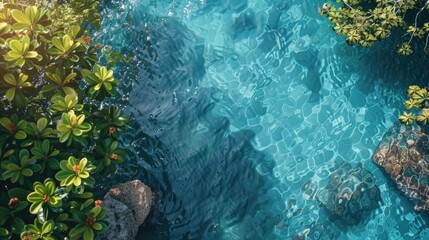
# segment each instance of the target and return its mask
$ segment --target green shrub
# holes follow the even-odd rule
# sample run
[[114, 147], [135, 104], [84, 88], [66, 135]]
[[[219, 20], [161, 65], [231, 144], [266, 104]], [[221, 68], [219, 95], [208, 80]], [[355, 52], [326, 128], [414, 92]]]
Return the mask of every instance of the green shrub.
[[406, 125], [411, 125], [416, 120], [419, 125], [425, 125], [429, 123], [429, 88], [421, 88], [415, 85], [411, 85], [413, 86], [409, 86], [407, 93], [407, 99], [405, 102], [405, 107], [409, 112], [405, 111], [399, 118], [402, 123]]
[[335, 0], [341, 4], [337, 4], [326, 3], [319, 9], [319, 13], [326, 16], [334, 25], [334, 30], [340, 35], [346, 35], [346, 41], [349, 45], [353, 45], [357, 44], [364, 47], [372, 46], [376, 41], [384, 39], [390, 36], [392, 31], [395, 29], [402, 31], [405, 40], [398, 46], [397, 52], [402, 55], [409, 55], [413, 53], [412, 42], [421, 40], [425, 42], [424, 50], [428, 52], [429, 28], [429, 22], [427, 22], [429, 3], [425, 0], [407, 0], [403, 1], [395, 0], [378, 0], [374, 1], [360, 0]]
[[[0, 111], [0, 239], [65, 239], [93, 239], [95, 235], [107, 228], [107, 223], [103, 220], [106, 214], [100, 200], [95, 201], [93, 191], [96, 174], [114, 173], [117, 164], [123, 163], [127, 152], [121, 148], [118, 139], [127, 128], [128, 118], [124, 117], [121, 110], [106, 103], [107, 99], [115, 96], [118, 83], [111, 70], [97, 64], [99, 45], [91, 46], [91, 40], [81, 28], [84, 17], [78, 17], [72, 21], [68, 21], [81, 7], [88, 9], [79, 16], [87, 16], [93, 12], [98, 3], [92, 0], [71, 1], [61, 6], [56, 2], [46, 9], [41, 5], [35, 4], [25, 5], [24, 1], [4, 3], [0, 3], [0, 108], [4, 110]], [[94, 15], [90, 23], [95, 24], [100, 15]], [[64, 9], [68, 3], [70, 8]]]

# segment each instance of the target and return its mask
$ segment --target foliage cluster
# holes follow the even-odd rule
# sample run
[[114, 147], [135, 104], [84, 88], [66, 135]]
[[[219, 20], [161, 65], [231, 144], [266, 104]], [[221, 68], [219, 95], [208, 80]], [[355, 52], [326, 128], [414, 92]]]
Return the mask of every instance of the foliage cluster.
[[84, 24], [88, 24], [96, 28], [101, 28], [100, 24], [101, 16], [98, 11], [99, 6], [99, 2], [95, 0], [11, 0], [7, 2], [14, 2], [18, 4], [27, 5], [32, 5], [39, 4], [42, 6], [49, 8], [50, 11], [47, 13], [51, 21], [51, 28], [67, 28], [71, 26]]
[[425, 0], [373, 0], [369, 1], [365, 0], [335, 0], [340, 3], [339, 7], [326, 3], [319, 9], [319, 13], [326, 16], [334, 25], [334, 30], [340, 35], [346, 35], [346, 41], [349, 45], [353, 45], [357, 44], [364, 47], [372, 46], [377, 40], [381, 40], [389, 37], [395, 28], [400, 29], [404, 32], [404, 41], [397, 47], [397, 52], [402, 55], [409, 55], [413, 53], [412, 41], [419, 40], [426, 42], [424, 48], [426, 52], [428, 51], [429, 31], [429, 23], [427, 18], [429, 9], [429, 1]]
[[61, 28], [68, 27], [76, 25], [80, 25], [82, 23], [87, 23], [96, 28], [100, 28], [100, 21], [101, 17], [98, 11], [99, 2], [94, 0], [58, 0], [54, 1], [50, 1], [51, 15], [51, 19], [54, 27]]
[[114, 49], [110, 46], [106, 46], [101, 50], [102, 55], [106, 56], [107, 58], [106, 66], [109, 67], [113, 67], [117, 64], [119, 63], [128, 64], [133, 60], [133, 57], [120, 53], [118, 50]]
[[[115, 171], [116, 164], [124, 162], [126, 151], [119, 146], [118, 138], [122, 132], [127, 130], [127, 119], [119, 108], [107, 105], [106, 100], [116, 94], [116, 87], [118, 83], [111, 70], [97, 64], [99, 45], [93, 46], [90, 39], [80, 27], [83, 19], [68, 22], [62, 25], [57, 14], [62, 11], [60, 6], [54, 4], [45, 9], [43, 5], [34, 4], [28, 5], [14, 2], [0, 3], [0, 109], [4, 109], [0, 113], [0, 239], [77, 239], [93, 239], [94, 235], [106, 229], [107, 224], [103, 219], [106, 214], [101, 201], [93, 199], [94, 176]], [[91, 2], [88, 0], [80, 0], [76, 2]]]
[[[429, 88], [421, 88], [417, 85], [413, 85], [408, 87], [407, 94], [407, 99], [405, 102], [405, 107], [410, 112], [405, 112], [398, 118], [403, 124], [410, 125], [416, 120], [420, 125], [425, 125], [429, 123]], [[419, 113], [414, 115], [413, 111]]]

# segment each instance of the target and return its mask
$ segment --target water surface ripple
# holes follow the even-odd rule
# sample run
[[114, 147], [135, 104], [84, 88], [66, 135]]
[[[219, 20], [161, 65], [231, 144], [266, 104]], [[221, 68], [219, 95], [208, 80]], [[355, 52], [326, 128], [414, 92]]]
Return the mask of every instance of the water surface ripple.
[[[402, 102], [406, 86], [411, 83], [420, 83], [428, 77], [425, 71], [428, 61], [420, 54], [399, 58], [393, 50], [397, 43], [392, 39], [379, 43], [371, 49], [350, 48], [334, 33], [325, 18], [317, 15], [317, 9], [324, 1], [300, 0], [192, 0], [187, 1], [167, 0], [105, 0], [103, 7], [103, 31], [96, 33], [96, 39], [134, 57], [133, 64], [118, 66], [115, 70], [129, 94], [124, 94], [123, 99], [128, 102], [127, 112], [133, 116], [133, 131], [125, 141], [134, 154], [130, 161], [112, 181], [139, 178], [157, 190], [157, 203], [145, 226], [140, 229], [139, 239], [291, 239], [311, 228], [309, 239], [424, 239], [429, 237], [427, 216], [413, 211], [411, 204], [398, 193], [370, 159], [382, 136], [395, 123], [399, 112], [403, 110]], [[346, 226], [327, 216], [314, 199], [305, 197], [302, 190], [304, 184], [317, 190], [325, 185], [337, 162], [361, 163], [375, 175], [382, 194], [381, 205], [359, 224]]]

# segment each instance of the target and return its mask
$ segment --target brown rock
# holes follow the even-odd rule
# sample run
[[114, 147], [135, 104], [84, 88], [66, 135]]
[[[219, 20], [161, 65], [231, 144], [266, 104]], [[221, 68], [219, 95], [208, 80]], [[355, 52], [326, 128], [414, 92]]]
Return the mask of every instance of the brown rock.
[[429, 210], [429, 137], [420, 129], [413, 127], [407, 127], [399, 125], [392, 128], [386, 133], [372, 158], [374, 162], [378, 165], [389, 175], [406, 197], [414, 203], [416, 210]]

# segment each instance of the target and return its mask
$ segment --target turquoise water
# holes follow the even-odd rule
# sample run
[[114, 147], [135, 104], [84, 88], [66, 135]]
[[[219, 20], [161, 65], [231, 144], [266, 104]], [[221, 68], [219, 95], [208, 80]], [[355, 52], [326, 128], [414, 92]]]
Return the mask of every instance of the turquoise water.
[[[158, 201], [145, 225], [140, 230], [138, 239], [299, 239], [296, 234], [308, 232], [307, 239], [429, 239], [427, 215], [414, 212], [410, 204], [393, 186], [370, 159], [386, 130], [397, 123], [397, 116], [403, 109], [403, 102], [407, 85], [428, 79], [426, 57], [419, 54], [408, 57], [398, 57], [393, 49], [397, 43], [391, 40], [380, 43], [370, 50], [347, 47], [341, 37], [335, 35], [327, 21], [317, 14], [317, 7], [322, 5], [324, 1], [302, 0], [279, 1], [261, 0], [122, 0], [106, 1], [103, 7], [103, 31], [96, 33], [96, 39], [134, 57], [133, 64], [118, 66], [115, 70], [124, 87], [123, 99], [127, 110], [134, 118], [133, 132], [126, 141], [134, 155], [129, 163], [114, 180], [140, 178], [156, 191]], [[341, 221], [330, 218], [314, 199], [305, 194], [302, 189], [305, 184], [315, 191], [326, 185], [328, 177], [337, 162], [361, 163], [374, 174], [382, 199], [378, 208], [370, 213], [358, 224], [344, 225]]]

